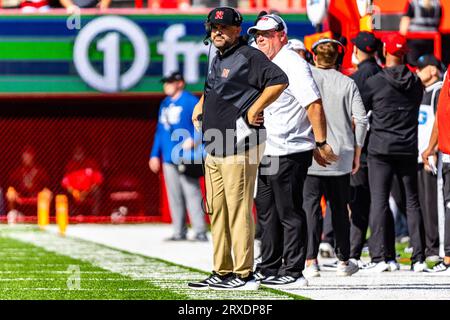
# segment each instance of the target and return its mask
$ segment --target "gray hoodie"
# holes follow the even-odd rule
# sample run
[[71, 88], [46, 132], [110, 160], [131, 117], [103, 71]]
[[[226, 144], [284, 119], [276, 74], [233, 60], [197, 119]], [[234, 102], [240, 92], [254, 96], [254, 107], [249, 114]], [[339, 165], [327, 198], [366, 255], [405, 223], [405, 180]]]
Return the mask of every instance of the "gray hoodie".
[[[358, 89], [355, 82], [350, 78], [333, 69], [322, 69], [311, 67], [312, 73], [321, 94], [323, 106], [327, 122], [327, 141], [334, 151], [340, 157], [338, 161], [326, 167], [319, 166], [314, 160], [308, 171], [308, 175], [333, 176], [338, 176], [350, 173], [352, 169], [355, 146], [363, 147], [365, 138], [367, 131], [367, 118], [365, 109]], [[354, 118], [355, 129], [354, 132], [352, 124]]]

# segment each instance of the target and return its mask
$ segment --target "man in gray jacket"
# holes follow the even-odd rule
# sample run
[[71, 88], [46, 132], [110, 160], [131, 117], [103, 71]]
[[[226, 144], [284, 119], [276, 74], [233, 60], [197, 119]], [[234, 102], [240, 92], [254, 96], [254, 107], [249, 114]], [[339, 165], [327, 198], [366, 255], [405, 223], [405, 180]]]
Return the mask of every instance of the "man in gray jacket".
[[344, 276], [349, 276], [358, 271], [358, 267], [353, 261], [349, 261], [350, 255], [350, 226], [348, 206], [350, 189], [350, 174], [354, 174], [358, 171], [361, 152], [367, 130], [367, 118], [364, 106], [357, 86], [353, 80], [336, 70], [336, 64], [339, 54], [344, 48], [340, 42], [332, 39], [322, 39], [313, 45], [315, 65], [311, 70], [320, 92], [327, 121], [328, 143], [335, 150], [339, 157], [338, 161], [326, 167], [321, 166], [314, 161], [308, 172], [303, 191], [304, 202], [303, 207], [307, 214], [308, 236], [308, 244], [306, 268], [304, 272], [305, 277], [320, 276], [317, 259], [322, 230], [322, 212], [320, 204], [323, 195], [329, 201], [331, 211], [333, 228], [335, 233], [335, 249], [338, 260], [337, 275]]

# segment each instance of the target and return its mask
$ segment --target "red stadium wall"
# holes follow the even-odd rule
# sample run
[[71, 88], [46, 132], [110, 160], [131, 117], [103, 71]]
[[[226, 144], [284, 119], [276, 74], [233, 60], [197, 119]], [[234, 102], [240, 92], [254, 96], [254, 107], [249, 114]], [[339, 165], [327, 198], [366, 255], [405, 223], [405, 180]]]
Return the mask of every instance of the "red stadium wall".
[[[25, 146], [32, 146], [36, 151], [36, 162], [48, 172], [51, 181], [49, 187], [55, 194], [65, 192], [61, 185], [65, 166], [71, 157], [74, 146], [83, 145], [88, 155], [98, 163], [105, 178], [101, 188], [101, 214], [107, 222], [110, 215], [119, 205], [125, 205], [130, 208], [129, 216], [141, 216], [143, 220], [168, 220], [167, 205], [159, 176], [151, 173], [148, 167], [148, 158], [156, 125], [157, 114], [160, 97], [155, 97], [150, 100], [120, 101], [100, 100], [96, 101], [82, 100], [40, 100], [21, 102], [3, 101], [0, 112], [0, 182], [5, 194], [11, 172], [20, 164], [22, 152]], [[111, 194], [117, 191], [137, 192], [139, 198], [132, 201], [112, 201]], [[81, 214], [90, 215], [89, 206]], [[34, 207], [30, 212], [36, 212]]]

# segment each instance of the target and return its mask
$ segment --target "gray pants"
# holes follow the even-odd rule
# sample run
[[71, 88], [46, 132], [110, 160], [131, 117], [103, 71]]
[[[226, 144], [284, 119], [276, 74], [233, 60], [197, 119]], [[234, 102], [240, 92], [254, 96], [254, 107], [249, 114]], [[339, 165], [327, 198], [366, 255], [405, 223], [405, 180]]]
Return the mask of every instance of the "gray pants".
[[174, 237], [185, 237], [187, 233], [186, 216], [186, 209], [189, 211], [191, 224], [195, 233], [198, 234], [206, 232], [206, 225], [201, 204], [202, 200], [200, 186], [198, 180], [179, 173], [175, 165], [164, 163], [163, 166], [163, 170], [171, 214], [173, 229], [174, 227]]

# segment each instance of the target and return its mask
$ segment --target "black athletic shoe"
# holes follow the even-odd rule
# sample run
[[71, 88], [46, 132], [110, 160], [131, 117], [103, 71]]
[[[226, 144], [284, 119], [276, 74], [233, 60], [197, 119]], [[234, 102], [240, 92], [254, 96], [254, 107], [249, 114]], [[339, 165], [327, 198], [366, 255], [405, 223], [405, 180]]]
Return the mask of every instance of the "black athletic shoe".
[[439, 273], [450, 274], [450, 265], [448, 265], [443, 262], [442, 262], [432, 267], [434, 268], [428, 269], [428, 268], [424, 270], [425, 272], [434, 273]]
[[231, 273], [227, 275], [222, 276], [217, 273], [213, 270], [212, 274], [205, 279], [201, 281], [188, 283], [188, 287], [192, 289], [208, 289], [210, 285], [220, 283], [225, 280], [233, 276], [233, 274]]
[[257, 281], [261, 281], [267, 278], [266, 276], [259, 271], [256, 271], [254, 274], [255, 280]]
[[283, 276], [277, 275], [279, 276], [270, 276], [260, 282], [262, 284], [278, 288], [289, 289], [296, 289], [308, 286], [308, 282], [303, 276], [299, 277], [295, 277], [287, 275]]
[[245, 278], [242, 278], [235, 274], [227, 279], [219, 283], [209, 285], [210, 289], [219, 290], [258, 290], [260, 283], [255, 278], [252, 272], [250, 275]]

